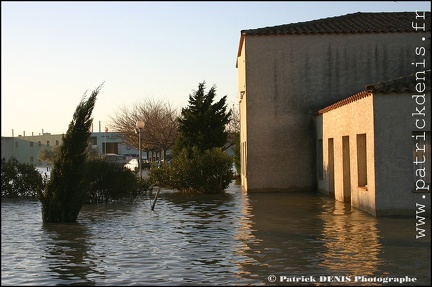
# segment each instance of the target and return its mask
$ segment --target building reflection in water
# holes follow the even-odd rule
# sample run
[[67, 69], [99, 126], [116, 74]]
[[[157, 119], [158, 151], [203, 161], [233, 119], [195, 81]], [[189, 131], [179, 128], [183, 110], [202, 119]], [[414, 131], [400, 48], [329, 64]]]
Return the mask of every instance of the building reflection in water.
[[376, 218], [357, 210], [351, 210], [350, 206], [340, 202], [335, 202], [317, 194], [301, 193], [252, 193], [244, 195], [242, 210], [243, 214], [241, 224], [237, 230], [236, 239], [244, 245], [237, 252], [244, 257], [244, 261], [237, 263], [239, 275], [261, 280], [265, 285], [269, 275], [302, 276], [343, 276], [360, 275], [367, 276], [374, 273], [380, 263], [379, 254], [381, 250]]
[[[236, 229], [236, 233], [234, 234], [234, 238], [238, 244], [238, 247], [234, 250], [234, 254], [238, 259], [236, 263], [238, 270], [236, 274], [238, 278], [251, 278], [256, 279], [259, 275], [255, 273], [253, 266], [259, 266], [264, 264], [250, 255], [254, 253], [253, 246], [259, 245], [260, 240], [256, 238], [253, 233], [252, 222], [252, 207], [248, 196], [245, 192], [241, 194], [242, 199], [238, 202], [240, 202], [240, 211], [242, 215], [237, 223]], [[247, 266], [252, 266], [252, 270], [248, 269]]]
[[350, 205], [335, 200], [335, 202], [324, 204], [324, 209], [321, 213], [321, 217], [323, 224], [321, 239], [323, 243], [323, 251], [318, 254], [322, 259], [320, 265], [326, 269], [342, 276], [370, 276], [374, 275], [380, 263], [379, 255], [381, 251], [382, 247], [379, 240], [379, 232], [377, 228], [377, 219], [373, 217], [355, 209], [351, 209]]

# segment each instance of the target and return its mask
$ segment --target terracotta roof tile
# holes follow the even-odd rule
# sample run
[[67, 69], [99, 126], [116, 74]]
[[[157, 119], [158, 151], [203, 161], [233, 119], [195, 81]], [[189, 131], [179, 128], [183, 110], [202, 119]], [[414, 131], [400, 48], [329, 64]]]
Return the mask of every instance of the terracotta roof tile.
[[326, 107], [316, 112], [316, 115], [322, 114], [329, 111], [336, 109], [340, 107], [356, 101], [358, 100], [366, 97], [371, 95], [373, 94], [369, 91], [363, 91], [337, 102], [336, 103]]
[[371, 95], [379, 93], [385, 94], [396, 93], [401, 93], [406, 92], [413, 93], [417, 92], [416, 89], [416, 84], [424, 81], [416, 79], [418, 78], [425, 78], [424, 82], [426, 87], [425, 92], [429, 92], [431, 89], [431, 70], [427, 70], [425, 73], [419, 72], [421, 73], [413, 74], [408, 76], [404, 76], [393, 80], [382, 82], [375, 84], [371, 85], [367, 85], [365, 90], [358, 93], [354, 95], [337, 102], [320, 110], [316, 112], [316, 115], [322, 114], [353, 102]]
[[[380, 33], [403, 32], [415, 32], [411, 25], [411, 23], [416, 21], [416, 12], [382, 12], [376, 13], [362, 12], [358, 12], [341, 16], [325, 18], [311, 21], [295, 23], [263, 28], [244, 30], [240, 31], [242, 35], [274, 35], [297, 34], [341, 33]], [[431, 23], [430, 12], [426, 12], [426, 20], [421, 21], [417, 20], [419, 24], [425, 23], [427, 32], [431, 30]]]
[[412, 93], [416, 92], [416, 85], [422, 80], [418, 80], [417, 77], [420, 79], [425, 78], [424, 82], [426, 87], [426, 92], [430, 91], [431, 85], [431, 70], [427, 70], [429, 71], [421, 72], [421, 71], [411, 75], [398, 78], [393, 80], [382, 82], [372, 85], [367, 85], [365, 90], [369, 90], [375, 93], [385, 93], [383, 94], [396, 93], [410, 92]]

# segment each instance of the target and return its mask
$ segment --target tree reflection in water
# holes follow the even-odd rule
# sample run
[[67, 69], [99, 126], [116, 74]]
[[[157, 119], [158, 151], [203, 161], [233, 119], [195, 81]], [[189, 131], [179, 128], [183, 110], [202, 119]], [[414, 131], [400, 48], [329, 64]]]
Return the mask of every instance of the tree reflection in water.
[[89, 255], [89, 241], [91, 234], [86, 226], [76, 223], [47, 223], [43, 225], [43, 232], [50, 244], [46, 244], [45, 257], [48, 262], [46, 264], [50, 270], [50, 276], [57, 274], [56, 282], [60, 280], [60, 285], [94, 286], [95, 282], [87, 277], [91, 274], [95, 273], [96, 264], [93, 259]]

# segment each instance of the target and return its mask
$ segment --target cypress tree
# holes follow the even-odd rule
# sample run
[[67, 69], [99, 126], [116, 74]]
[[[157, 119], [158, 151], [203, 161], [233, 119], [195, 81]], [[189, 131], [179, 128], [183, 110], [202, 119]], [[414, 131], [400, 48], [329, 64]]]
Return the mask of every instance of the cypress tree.
[[93, 121], [91, 115], [95, 105], [97, 96], [103, 84], [94, 90], [88, 99], [85, 93], [74, 113], [73, 118], [69, 125], [66, 135], [63, 136], [63, 141], [58, 154], [54, 162], [54, 166], [51, 172], [50, 179], [45, 187], [44, 191], [38, 190], [38, 197], [42, 205], [42, 218], [44, 223], [51, 222], [75, 222], [81, 209], [85, 199], [87, 189], [83, 185], [84, 171], [84, 167], [86, 160], [86, 149], [88, 144], [88, 140], [91, 134], [90, 129]]
[[181, 191], [189, 192], [208, 193], [216, 193], [223, 192], [232, 180], [232, 158], [221, 149], [226, 143], [228, 134], [225, 128], [231, 117], [231, 110], [227, 114], [226, 99], [226, 95], [214, 104], [214, 99], [216, 95], [216, 89], [214, 85], [205, 95], [205, 82], [201, 82], [195, 92], [189, 96], [189, 107], [183, 108], [179, 119], [179, 134], [174, 151], [174, 156], [171, 165], [162, 166], [163, 171], [155, 174], [159, 183]]
[[214, 85], [205, 95], [205, 82], [198, 84], [198, 89], [191, 95], [189, 95], [188, 107], [182, 109], [181, 115], [179, 119], [179, 137], [176, 144], [176, 152], [185, 148], [190, 152], [194, 146], [201, 152], [217, 147], [223, 147], [227, 141], [227, 133], [224, 128], [230, 119], [231, 111], [226, 112], [226, 102], [227, 96], [222, 97], [218, 102], [213, 103], [216, 93], [216, 88]]

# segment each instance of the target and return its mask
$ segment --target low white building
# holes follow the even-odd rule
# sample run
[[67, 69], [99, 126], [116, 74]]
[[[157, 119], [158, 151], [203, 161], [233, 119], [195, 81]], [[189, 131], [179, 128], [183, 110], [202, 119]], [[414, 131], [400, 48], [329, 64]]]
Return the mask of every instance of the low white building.
[[387, 215], [412, 215], [419, 206], [430, 214], [431, 168], [431, 105], [430, 82], [430, 70], [369, 86], [361, 92], [318, 111], [316, 117], [318, 188], [321, 192], [376, 216]]
[[[38, 156], [39, 152], [44, 149], [50, 149], [54, 146], [58, 146], [62, 144], [62, 140], [63, 134], [53, 134], [45, 133], [41, 135], [22, 136], [14, 137], [1, 137], [1, 157], [7, 159], [14, 157], [23, 163], [29, 163], [38, 166], [44, 165], [45, 163], [39, 161]], [[138, 155], [138, 150], [135, 148], [125, 143], [118, 133], [114, 132], [93, 132], [89, 138], [89, 142], [98, 152], [100, 156], [107, 153], [111, 153], [123, 155], [127, 157], [131, 155]]]

